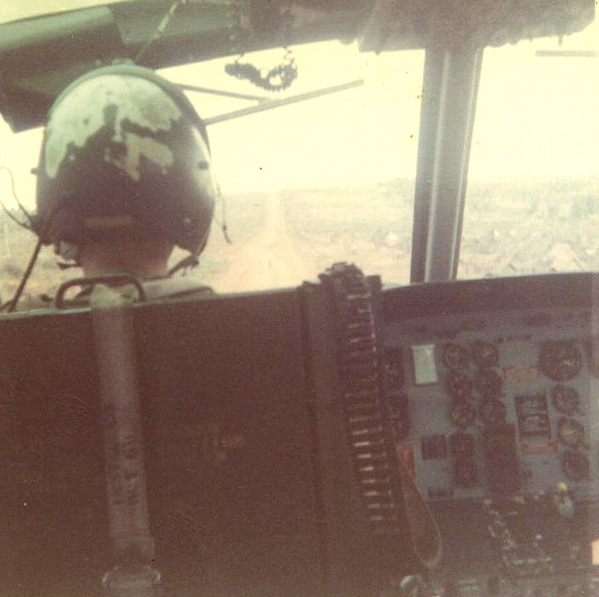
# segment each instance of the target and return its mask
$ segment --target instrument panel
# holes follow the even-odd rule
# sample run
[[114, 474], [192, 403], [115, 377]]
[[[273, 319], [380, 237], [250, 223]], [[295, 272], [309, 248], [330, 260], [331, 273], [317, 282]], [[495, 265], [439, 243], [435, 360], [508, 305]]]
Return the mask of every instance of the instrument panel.
[[599, 304], [593, 302], [592, 275], [552, 275], [534, 277], [415, 286], [387, 291], [384, 297], [384, 337], [386, 393], [401, 458], [414, 475], [421, 494], [429, 501], [481, 499], [500, 496], [530, 497], [552, 492], [558, 482], [566, 482], [577, 499], [591, 499], [599, 495], [599, 379], [593, 373], [592, 340], [599, 332]]

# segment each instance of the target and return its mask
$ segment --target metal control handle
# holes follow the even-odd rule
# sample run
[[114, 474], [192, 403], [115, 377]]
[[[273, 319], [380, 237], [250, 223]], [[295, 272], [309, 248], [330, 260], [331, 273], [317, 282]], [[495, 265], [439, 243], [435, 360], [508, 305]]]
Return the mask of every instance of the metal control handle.
[[61, 309], [65, 308], [65, 302], [64, 298], [66, 291], [73, 287], [93, 287], [97, 284], [104, 284], [112, 286], [128, 284], [134, 285], [138, 293], [138, 300], [142, 302], [146, 300], [146, 295], [142, 283], [138, 278], [131, 274], [125, 273], [114, 274], [90, 277], [78, 278], [62, 283], [58, 290], [55, 299], [55, 305], [57, 309]]

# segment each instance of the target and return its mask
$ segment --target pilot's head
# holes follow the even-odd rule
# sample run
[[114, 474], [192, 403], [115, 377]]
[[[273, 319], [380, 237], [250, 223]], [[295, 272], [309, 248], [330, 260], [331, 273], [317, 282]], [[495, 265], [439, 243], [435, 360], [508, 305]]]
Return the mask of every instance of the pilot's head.
[[43, 140], [38, 170], [37, 201], [37, 231], [45, 243], [54, 245], [57, 253], [80, 264], [87, 275], [126, 270], [141, 276], [165, 276], [169, 256], [175, 245], [189, 251], [193, 260], [203, 250], [208, 237], [217, 189], [213, 176], [208, 140], [204, 124], [181, 90], [150, 70], [130, 65], [103, 67], [90, 72], [70, 84], [56, 100], [49, 113]]

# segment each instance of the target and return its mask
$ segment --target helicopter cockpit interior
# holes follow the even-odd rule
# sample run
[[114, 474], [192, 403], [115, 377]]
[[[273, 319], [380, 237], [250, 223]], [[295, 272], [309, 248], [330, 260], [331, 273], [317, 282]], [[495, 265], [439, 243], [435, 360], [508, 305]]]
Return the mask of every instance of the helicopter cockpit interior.
[[[6, 213], [0, 219], [0, 436], [2, 440], [0, 499], [0, 595], [256, 596], [591, 597], [599, 594], [599, 237], [594, 232], [599, 224], [597, 28], [594, 0], [439, 1], [377, 0], [56, 0], [43, 9], [8, 3], [0, 11], [0, 197]], [[94, 68], [123, 62], [146, 66], [177, 83], [197, 105], [208, 128], [215, 163], [230, 160], [208, 246], [194, 274], [217, 290], [211, 296], [148, 300], [136, 277], [81, 278], [38, 255], [39, 247], [15, 223], [36, 221], [24, 197], [35, 186], [35, 152], [51, 104], [68, 84]], [[70, 300], [73, 292], [92, 284], [131, 285], [137, 300], [89, 305]], [[25, 237], [31, 261], [16, 266], [18, 248]], [[43, 306], [27, 306], [32, 294], [42, 294]], [[359, 77], [346, 64], [361, 61]]]

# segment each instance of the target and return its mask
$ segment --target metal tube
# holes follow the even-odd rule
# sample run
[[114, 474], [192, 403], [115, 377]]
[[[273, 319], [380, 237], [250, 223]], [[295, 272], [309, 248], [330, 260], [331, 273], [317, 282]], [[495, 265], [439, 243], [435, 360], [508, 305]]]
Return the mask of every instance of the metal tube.
[[200, 93], [210, 94], [220, 96], [262, 102], [269, 101], [269, 98], [262, 96], [258, 96], [233, 92], [231, 92], [192, 85], [188, 84], [176, 83], [177, 86], [184, 90]]
[[101, 387], [101, 399], [110, 541], [115, 561], [115, 567], [104, 576], [104, 584], [111, 594], [122, 596], [132, 594], [142, 597], [150, 596], [158, 574], [148, 566], [154, 557], [154, 541], [150, 533], [144, 464], [141, 416], [136, 376], [131, 314], [127, 300], [116, 291], [105, 286], [96, 286], [90, 300]]
[[566, 57], [589, 58], [595, 58], [599, 57], [599, 51], [593, 50], [537, 50], [535, 53], [535, 57]]
[[412, 260], [412, 282], [435, 282], [455, 279], [457, 272], [470, 150], [483, 50], [428, 50], [425, 68], [420, 130], [420, 141], [416, 184]]
[[204, 119], [205, 124], [209, 125], [260, 112], [265, 111], [322, 96], [328, 94], [355, 88], [364, 85], [364, 80], [360, 79], [346, 83], [312, 91], [282, 99], [264, 102], [256, 106], [252, 106], [209, 118]]

